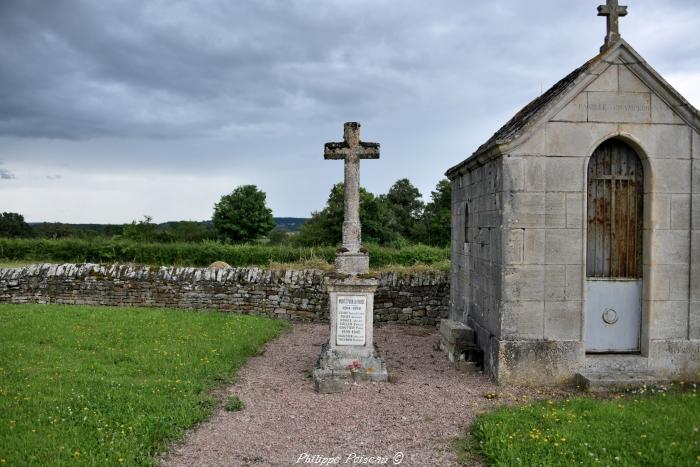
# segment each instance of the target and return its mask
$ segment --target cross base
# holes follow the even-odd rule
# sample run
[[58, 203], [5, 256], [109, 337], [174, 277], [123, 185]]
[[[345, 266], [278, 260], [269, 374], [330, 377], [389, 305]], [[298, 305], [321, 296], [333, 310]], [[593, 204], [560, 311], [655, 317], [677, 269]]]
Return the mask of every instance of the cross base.
[[346, 253], [338, 253], [335, 260], [335, 272], [342, 274], [352, 275], [369, 274], [369, 256], [364, 253], [352, 253], [348, 252]]
[[[313, 379], [316, 392], [323, 394], [339, 393], [349, 391], [354, 383], [362, 381], [379, 382], [388, 382], [388, 373], [383, 359], [379, 356], [375, 347], [354, 354], [350, 352], [334, 349], [327, 343], [323, 345], [317, 365], [313, 372]], [[361, 363], [361, 368], [349, 371], [348, 366], [357, 362]]]

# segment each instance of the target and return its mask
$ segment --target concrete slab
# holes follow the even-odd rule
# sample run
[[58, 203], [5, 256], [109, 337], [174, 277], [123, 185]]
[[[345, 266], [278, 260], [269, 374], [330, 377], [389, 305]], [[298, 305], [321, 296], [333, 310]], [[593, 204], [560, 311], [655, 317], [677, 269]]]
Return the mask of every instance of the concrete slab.
[[576, 385], [586, 392], [613, 392], [642, 387], [646, 385], [661, 384], [667, 383], [669, 381], [657, 378], [650, 372], [589, 372], [586, 371], [575, 374], [575, 379]]

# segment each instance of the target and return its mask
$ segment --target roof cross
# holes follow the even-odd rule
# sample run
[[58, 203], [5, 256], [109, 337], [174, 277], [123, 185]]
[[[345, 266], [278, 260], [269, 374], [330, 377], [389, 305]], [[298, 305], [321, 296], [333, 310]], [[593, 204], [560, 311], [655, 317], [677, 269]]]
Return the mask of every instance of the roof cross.
[[600, 51], [606, 50], [619, 40], [621, 39], [619, 28], [619, 17], [623, 17], [627, 15], [627, 6], [621, 6], [618, 4], [618, 0], [607, 0], [607, 4], [598, 6], [598, 16], [607, 16], [607, 33], [604, 44]]

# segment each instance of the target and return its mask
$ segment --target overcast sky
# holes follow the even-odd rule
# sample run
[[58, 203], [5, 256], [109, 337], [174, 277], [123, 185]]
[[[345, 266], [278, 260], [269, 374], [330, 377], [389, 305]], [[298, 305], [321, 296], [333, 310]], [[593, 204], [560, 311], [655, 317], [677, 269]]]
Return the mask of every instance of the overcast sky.
[[[600, 0], [510, 0], [478, 2], [459, 0], [250, 0], [166, 1], [122, 0], [0, 0], [0, 211], [21, 212], [28, 221], [120, 223], [150, 215], [157, 221], [210, 218], [214, 202], [240, 184], [255, 184], [266, 192], [275, 216], [305, 216], [323, 207], [331, 186], [342, 179], [342, 162], [323, 160], [323, 143], [341, 140], [343, 122], [362, 122], [362, 140], [381, 142], [381, 160], [362, 162], [362, 184], [370, 191], [383, 194], [396, 179], [409, 178], [427, 198], [447, 168], [464, 159], [527, 102], [594, 55], [602, 44], [606, 20], [595, 15]], [[697, 108], [700, 104], [700, 3], [696, 0], [628, 0], [629, 15], [621, 20], [622, 36]]]

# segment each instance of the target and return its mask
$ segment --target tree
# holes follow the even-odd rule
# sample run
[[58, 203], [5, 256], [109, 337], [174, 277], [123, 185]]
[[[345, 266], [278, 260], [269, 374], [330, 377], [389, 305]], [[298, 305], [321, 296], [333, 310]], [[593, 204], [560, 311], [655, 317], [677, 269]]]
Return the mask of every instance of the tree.
[[396, 232], [406, 239], [410, 239], [415, 231], [416, 225], [423, 211], [424, 205], [421, 199], [422, 196], [420, 192], [409, 180], [404, 178], [399, 180], [393, 184], [386, 195], [381, 197], [387, 204], [389, 209], [393, 215], [393, 222]]
[[268, 234], [276, 225], [271, 210], [266, 205], [266, 194], [258, 189], [255, 185], [245, 185], [237, 188], [230, 194], [222, 196], [221, 200], [215, 204], [212, 221], [216, 232], [223, 238], [232, 242], [245, 242], [255, 240]]
[[[295, 236], [293, 241], [298, 244], [307, 246], [324, 245], [338, 245], [342, 239], [342, 226], [344, 219], [344, 183], [338, 183], [332, 187], [326, 206], [323, 210], [312, 213], [312, 217], [302, 225], [299, 234]], [[362, 241], [382, 244], [391, 242], [396, 239], [398, 235], [392, 227], [392, 222], [388, 221], [394, 217], [385, 202], [363, 188], [360, 188], [360, 219], [362, 226]]]
[[9, 212], [3, 212], [0, 216], [0, 236], [5, 237], [29, 237], [32, 233], [31, 227], [24, 221], [24, 218], [21, 214]]
[[448, 246], [450, 242], [451, 228], [451, 185], [449, 180], [443, 178], [436, 186], [436, 190], [431, 192], [431, 201], [426, 205], [422, 215], [415, 229], [414, 238], [423, 243], [436, 246]]
[[157, 229], [157, 225], [152, 222], [152, 217], [148, 215], [144, 215], [143, 219], [139, 221], [134, 220], [131, 224], [125, 224], [122, 231], [122, 235], [128, 239], [140, 242], [152, 242], [156, 240]]

